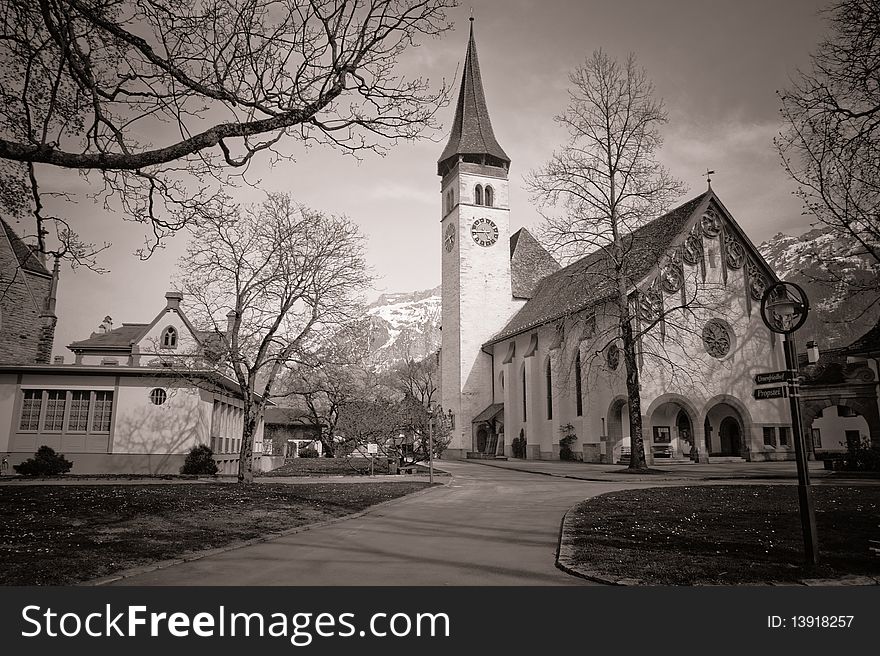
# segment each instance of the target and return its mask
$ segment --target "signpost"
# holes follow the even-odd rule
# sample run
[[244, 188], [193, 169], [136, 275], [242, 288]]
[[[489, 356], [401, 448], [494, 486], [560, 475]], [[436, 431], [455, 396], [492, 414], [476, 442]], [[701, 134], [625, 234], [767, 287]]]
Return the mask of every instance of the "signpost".
[[375, 443], [367, 443], [367, 452], [370, 456], [371, 466], [370, 471], [370, 475], [373, 476], [374, 474], [374, 458], [378, 451], [378, 445]]
[[[815, 516], [807, 462], [807, 453], [802, 427], [797, 356], [793, 333], [806, 322], [809, 311], [809, 301], [803, 289], [794, 283], [778, 282], [767, 287], [761, 302], [761, 317], [768, 329], [784, 336], [785, 372], [773, 372], [755, 377], [756, 383], [771, 382], [768, 378], [780, 374], [786, 374], [792, 429], [798, 476], [798, 490], [800, 514], [807, 566], [813, 567], [817, 564], [819, 555]], [[770, 396], [785, 387], [755, 389], [755, 399], [781, 398], [784, 394]]]
[[753, 390], [753, 395], [756, 400], [763, 400], [785, 398], [788, 396], [787, 391], [787, 387], [783, 386], [775, 386], [777, 387], [758, 388]]
[[787, 370], [779, 371], [756, 374], [754, 378], [755, 384], [760, 385], [783, 382], [788, 382], [792, 380], [791, 372]]

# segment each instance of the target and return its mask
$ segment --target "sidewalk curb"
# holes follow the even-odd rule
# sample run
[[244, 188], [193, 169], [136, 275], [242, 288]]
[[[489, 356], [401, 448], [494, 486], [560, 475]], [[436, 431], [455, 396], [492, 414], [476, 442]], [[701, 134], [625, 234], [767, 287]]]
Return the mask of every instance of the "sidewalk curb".
[[124, 570], [106, 576], [79, 582], [72, 585], [86, 587], [101, 586], [138, 575], [171, 567], [180, 564], [197, 560], [295, 534], [321, 528], [349, 520], [359, 518], [397, 502], [418, 497], [442, 488], [450, 486], [454, 479], [453, 475], [448, 475], [448, 480], [409, 494], [376, 504], [357, 512], [323, 521], [265, 534], [257, 537], [242, 541], [238, 541], [219, 547], [207, 550], [185, 553], [175, 558], [156, 562], [150, 564]]
[[[606, 585], [621, 586], [652, 586], [656, 584], [644, 583], [639, 579], [631, 578], [615, 578], [603, 573], [585, 569], [574, 561], [574, 549], [570, 541], [566, 541], [566, 529], [570, 520], [569, 515], [580, 502], [573, 506], [564, 514], [561, 522], [555, 564], [558, 569], [570, 575]], [[791, 582], [775, 582], [749, 583], [750, 586], [767, 586], [771, 587], [786, 586], [828, 587], [871, 586], [880, 586], [880, 577], [874, 577], [866, 575], [847, 575], [837, 579], [802, 579]], [[677, 587], [703, 587], [699, 584], [676, 586]]]
[[[639, 482], [673, 482], [696, 483], [710, 481], [728, 480], [733, 481], [751, 480], [756, 481], [787, 481], [796, 482], [796, 478], [767, 475], [748, 475], [730, 476], [710, 475], [698, 477], [684, 477], [671, 475], [659, 475], [640, 476], [625, 474], [608, 473], [617, 478], [597, 478], [514, 467], [508, 467], [478, 459], [474, 459], [467, 462], [514, 472], [518, 472], [589, 482], [614, 483]], [[826, 476], [816, 476], [820, 479], [831, 478]], [[846, 481], [839, 479], [842, 483]]]

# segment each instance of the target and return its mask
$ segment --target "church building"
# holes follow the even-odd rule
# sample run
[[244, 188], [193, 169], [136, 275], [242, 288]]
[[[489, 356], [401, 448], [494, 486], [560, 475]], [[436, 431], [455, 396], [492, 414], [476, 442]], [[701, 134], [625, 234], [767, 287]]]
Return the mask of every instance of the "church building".
[[[629, 451], [629, 427], [623, 356], [609, 299], [608, 255], [601, 247], [563, 268], [524, 227], [511, 235], [509, 188], [510, 158], [494, 135], [484, 94], [472, 24], [451, 135], [437, 163], [441, 184], [442, 336], [440, 359], [440, 394], [443, 413], [451, 419], [452, 433], [446, 457], [558, 459], [562, 439], [570, 458], [593, 462], [625, 462]], [[649, 326], [637, 343], [643, 429], [647, 461], [670, 460], [720, 461], [793, 459], [794, 451], [787, 399], [754, 399], [754, 374], [785, 368], [781, 339], [766, 328], [760, 316], [760, 302], [766, 287], [778, 279], [710, 185], [708, 190], [624, 236], [631, 258], [629, 294], [637, 330]]]

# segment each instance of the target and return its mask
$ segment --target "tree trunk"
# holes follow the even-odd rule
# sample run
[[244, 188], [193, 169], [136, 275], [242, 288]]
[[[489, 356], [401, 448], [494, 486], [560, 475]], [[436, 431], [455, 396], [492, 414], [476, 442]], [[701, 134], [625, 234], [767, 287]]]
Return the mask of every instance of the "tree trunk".
[[646, 462], [642, 426], [639, 375], [635, 341], [633, 334], [628, 309], [620, 326], [622, 336], [624, 357], [626, 372], [626, 383], [630, 424], [631, 452], [629, 469], [646, 469]]
[[253, 483], [254, 474], [253, 469], [253, 446], [257, 428], [262, 415], [262, 409], [252, 408], [245, 408], [245, 415], [243, 424], [242, 441], [238, 473], [238, 482], [248, 484]]

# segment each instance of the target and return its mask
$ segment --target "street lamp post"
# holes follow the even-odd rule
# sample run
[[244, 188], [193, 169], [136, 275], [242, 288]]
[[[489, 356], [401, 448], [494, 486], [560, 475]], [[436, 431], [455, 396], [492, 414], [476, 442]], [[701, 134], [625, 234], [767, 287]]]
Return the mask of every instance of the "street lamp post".
[[428, 430], [429, 444], [428, 448], [429, 452], [428, 456], [429, 462], [429, 483], [433, 484], [434, 480], [433, 467], [433, 417], [434, 411], [433, 406], [429, 404], [427, 409], [428, 419]]
[[803, 289], [794, 283], [779, 282], [770, 286], [764, 294], [761, 303], [761, 316], [766, 326], [773, 332], [784, 335], [783, 343], [788, 382], [789, 401], [798, 477], [798, 487], [799, 505], [806, 560], [808, 567], [812, 568], [817, 564], [819, 555], [815, 516], [807, 459], [807, 449], [802, 427], [797, 355], [794, 334], [805, 322], [809, 311], [809, 301]]

